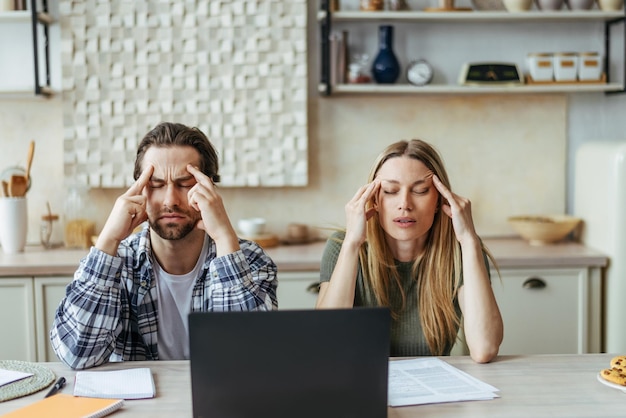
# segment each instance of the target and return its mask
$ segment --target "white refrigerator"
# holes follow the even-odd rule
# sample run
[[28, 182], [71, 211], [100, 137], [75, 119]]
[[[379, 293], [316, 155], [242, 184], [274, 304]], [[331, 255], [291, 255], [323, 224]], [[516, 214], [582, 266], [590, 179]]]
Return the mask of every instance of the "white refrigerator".
[[610, 259], [605, 273], [603, 302], [604, 322], [603, 352], [612, 353], [626, 353], [626, 180], [626, 142], [605, 141], [582, 144], [576, 155], [574, 201], [574, 215], [583, 219], [582, 241], [586, 245], [605, 253]]

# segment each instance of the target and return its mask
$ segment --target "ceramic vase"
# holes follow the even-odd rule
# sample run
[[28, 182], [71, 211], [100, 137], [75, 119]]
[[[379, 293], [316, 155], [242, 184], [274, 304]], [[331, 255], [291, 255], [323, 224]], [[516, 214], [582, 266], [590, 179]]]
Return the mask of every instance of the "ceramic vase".
[[553, 11], [561, 9], [564, 3], [564, 0], [535, 0], [536, 4], [538, 8], [539, 9], [543, 11], [549, 10]]
[[400, 65], [393, 51], [393, 36], [394, 30], [393, 26], [387, 25], [383, 25], [379, 27], [379, 51], [373, 62], [372, 69], [372, 75], [375, 81], [380, 84], [392, 84], [398, 79], [400, 72]]
[[592, 8], [595, 2], [595, 0], [565, 0], [565, 3], [570, 10], [587, 10]]

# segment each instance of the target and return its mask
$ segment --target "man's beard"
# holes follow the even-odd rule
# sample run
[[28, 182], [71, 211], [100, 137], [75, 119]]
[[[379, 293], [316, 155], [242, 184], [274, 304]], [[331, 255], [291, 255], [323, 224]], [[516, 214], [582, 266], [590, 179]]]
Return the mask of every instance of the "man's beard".
[[[184, 238], [192, 232], [195, 228], [200, 216], [196, 216], [198, 217], [192, 216], [190, 221], [181, 225], [180, 223], [161, 223], [149, 221], [150, 228], [160, 237], [166, 240], [179, 240]], [[183, 213], [189, 216], [191, 214], [180, 211], [163, 211], [167, 212]]]

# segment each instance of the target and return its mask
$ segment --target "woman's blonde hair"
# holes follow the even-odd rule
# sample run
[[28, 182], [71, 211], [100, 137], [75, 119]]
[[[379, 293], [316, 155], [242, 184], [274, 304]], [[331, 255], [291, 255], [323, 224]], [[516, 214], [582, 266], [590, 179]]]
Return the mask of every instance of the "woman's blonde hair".
[[[419, 314], [424, 334], [432, 355], [441, 355], [455, 342], [461, 319], [457, 313], [454, 302], [456, 298], [461, 281], [462, 270], [460, 245], [456, 239], [451, 220], [442, 210], [436, 210], [433, 224], [429, 231], [424, 252], [413, 264], [413, 274], [417, 281]], [[385, 238], [385, 233], [380, 224], [378, 217], [374, 215], [367, 224], [367, 241], [361, 248], [359, 256], [365, 280], [376, 296], [379, 305], [391, 307], [393, 315], [397, 317], [404, 307], [406, 297], [403, 290], [393, 256]], [[436, 150], [430, 144], [418, 139], [391, 144], [378, 157], [373, 166], [369, 175], [369, 182], [373, 181], [382, 165], [391, 158], [406, 157], [420, 161], [439, 178], [446, 187], [450, 189], [449, 180], [441, 158]], [[390, 288], [396, 285], [402, 295], [402, 306], [397, 307], [390, 306]], [[437, 208], [441, 207], [443, 198], [440, 194]]]

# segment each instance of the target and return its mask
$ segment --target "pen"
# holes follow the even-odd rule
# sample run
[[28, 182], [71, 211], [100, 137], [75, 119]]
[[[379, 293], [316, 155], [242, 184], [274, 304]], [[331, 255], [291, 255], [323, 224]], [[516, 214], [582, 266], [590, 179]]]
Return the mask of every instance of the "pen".
[[50, 396], [54, 395], [65, 386], [66, 380], [64, 377], [60, 377], [55, 383], [48, 393], [46, 394], [46, 398]]

